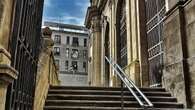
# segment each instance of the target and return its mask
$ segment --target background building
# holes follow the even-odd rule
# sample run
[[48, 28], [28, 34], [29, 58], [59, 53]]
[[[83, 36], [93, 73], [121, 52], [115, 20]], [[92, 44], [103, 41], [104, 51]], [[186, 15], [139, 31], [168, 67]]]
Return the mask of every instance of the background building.
[[53, 32], [52, 33], [52, 38], [54, 41], [54, 45], [53, 50], [56, 64], [59, 65], [59, 72], [60, 70], [59, 78], [61, 82], [61, 85], [78, 86], [82, 86], [87, 85], [87, 74], [88, 50], [87, 52], [88, 46], [88, 31], [85, 27], [72, 25], [66, 24], [62, 24], [50, 22], [45, 22], [43, 25], [51, 28]]

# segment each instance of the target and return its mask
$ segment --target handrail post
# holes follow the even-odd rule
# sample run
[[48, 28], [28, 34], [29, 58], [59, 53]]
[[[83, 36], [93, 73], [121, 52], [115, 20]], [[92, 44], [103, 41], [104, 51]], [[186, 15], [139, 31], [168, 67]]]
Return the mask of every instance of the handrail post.
[[[126, 74], [120, 66], [111, 59], [113, 58], [109, 59], [107, 59], [109, 58], [105, 56], [105, 58], [108, 62], [113, 68], [116, 73], [121, 80], [121, 109], [123, 110], [124, 106], [124, 102], [123, 95], [124, 95], [123, 86], [122, 84], [124, 83], [127, 87], [128, 89], [132, 94], [138, 102], [140, 105], [140, 106], [144, 108], [144, 109], [149, 107], [152, 108], [153, 106], [153, 105], [150, 100], [146, 97], [134, 83], [131, 79], [128, 78]], [[140, 97], [141, 96], [143, 99], [143, 101]], [[134, 91], [133, 89], [131, 88], [133, 88], [136, 90]], [[139, 93], [137, 94], [141, 95], [139, 96], [136, 94]], [[137, 91], [137, 93], [136, 92], [134, 92]]]
[[124, 110], [124, 87], [122, 79], [121, 82], [121, 110]]

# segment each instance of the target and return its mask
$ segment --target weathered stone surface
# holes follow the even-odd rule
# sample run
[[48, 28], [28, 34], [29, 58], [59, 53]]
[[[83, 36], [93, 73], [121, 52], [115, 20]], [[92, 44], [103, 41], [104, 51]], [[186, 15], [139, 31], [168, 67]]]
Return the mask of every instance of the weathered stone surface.
[[172, 93], [172, 95], [178, 98], [178, 101], [185, 104], [186, 103], [185, 100], [185, 89], [184, 80], [183, 71], [182, 62], [178, 63], [176, 63], [168, 66], [166, 67], [165, 68], [163, 73], [164, 73], [163, 75], [164, 87]]
[[[190, 100], [191, 98], [193, 108], [195, 108], [195, 62], [195, 48], [194, 44], [195, 40], [195, 13], [195, 1], [191, 1], [184, 7], [185, 21], [186, 25], [181, 24], [182, 22], [180, 21], [179, 14], [179, 9], [177, 9], [166, 20], [164, 26], [164, 48], [165, 52], [164, 57], [164, 63], [165, 65], [163, 77], [164, 85], [167, 89], [171, 91], [173, 95], [177, 97], [179, 101], [184, 103], [185, 104], [186, 104], [185, 97], [189, 97]], [[190, 90], [191, 96], [184, 96], [186, 95], [185, 86], [185, 82], [184, 75], [189, 72], [189, 76], [186, 76], [190, 78], [188, 81], [190, 85]], [[187, 60], [188, 66], [187, 64], [187, 68], [184, 68], [183, 65], [184, 65], [183, 60]], [[188, 54], [186, 59], [183, 58], [183, 54]], [[180, 29], [182, 26], [186, 26], [183, 28], [187, 29], [184, 31]], [[186, 50], [188, 52], [184, 53], [183, 52], [182, 48]], [[181, 41], [184, 36], [186, 40], [187, 41]], [[181, 33], [183, 31], [186, 35], [182, 36]], [[186, 48], [182, 47], [184, 44], [184, 47], [186, 43]], [[171, 3], [174, 1], [168, 1]], [[189, 69], [187, 71], [183, 71], [187, 69]], [[184, 42], [183, 45], [180, 43]]]
[[166, 0], [166, 5], [167, 11], [174, 7], [178, 2], [180, 0]]
[[184, 8], [185, 12], [186, 26], [186, 34], [187, 38], [186, 38], [188, 53], [188, 59], [187, 59], [189, 71], [190, 79], [190, 88], [192, 104], [192, 107], [195, 108], [195, 43], [194, 45], [195, 41], [195, 1], [193, 0]]
[[3, 0], [1, 0], [0, 3], [0, 23], [1, 25], [1, 21], [4, 9], [3, 2]]
[[195, 3], [193, 0], [190, 4], [185, 7], [185, 12], [186, 26], [187, 42], [188, 49], [188, 53], [189, 57], [191, 57], [195, 56], [195, 48], [194, 44], [195, 40], [195, 30], [194, 32], [195, 28], [195, 13], [194, 15], [195, 11]]
[[186, 104], [186, 100], [185, 85], [184, 79], [183, 60], [183, 53], [181, 41], [181, 33], [180, 26], [181, 26], [179, 14], [179, 10], [176, 10], [165, 20], [163, 29], [164, 43], [164, 62], [163, 81], [163, 86], [171, 92], [172, 94], [173, 95], [178, 98], [178, 101], [184, 104]]
[[8, 83], [0, 80], [0, 98], [1, 96], [0, 104], [0, 108], [1, 110], [5, 110], [5, 105], [6, 95], [8, 84]]
[[1, 0], [0, 3], [0, 45], [4, 47], [6, 49], [8, 49], [8, 45], [11, 27], [12, 13], [13, 0]]
[[49, 35], [47, 34], [46, 34], [47, 36], [42, 39], [44, 39], [43, 43], [44, 47], [42, 49], [39, 57], [37, 77], [36, 86], [35, 95], [34, 106], [34, 110], [43, 110], [43, 109], [47, 95], [48, 91], [50, 85], [59, 85], [60, 81], [59, 83], [58, 74], [58, 70], [55, 64], [54, 58], [52, 52], [52, 47], [53, 45], [51, 37], [46, 37]]
[[1, 47], [0, 48], [0, 98], [1, 96], [0, 105], [0, 110], [4, 110], [5, 108], [6, 94], [8, 85], [11, 83], [12, 83], [13, 80], [16, 79], [18, 74], [16, 70], [10, 66], [11, 62], [10, 60], [11, 58], [9, 51], [8, 53], [7, 50]]
[[191, 95], [192, 103], [193, 108], [195, 108], [195, 57], [193, 57], [188, 59], [189, 73], [191, 77], [190, 76], [190, 80], [191, 84], [190, 82], [191, 86], [190, 84], [191, 91], [190, 89], [191, 93], [192, 97]]

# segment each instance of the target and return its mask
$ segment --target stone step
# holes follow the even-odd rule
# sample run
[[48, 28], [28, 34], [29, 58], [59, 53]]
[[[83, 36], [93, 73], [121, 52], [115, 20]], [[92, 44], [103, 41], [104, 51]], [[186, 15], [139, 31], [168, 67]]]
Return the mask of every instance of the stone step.
[[[43, 110], [121, 110], [121, 107], [99, 107], [93, 106], [87, 107], [89, 106], [85, 107], [87, 106], [47, 106], [43, 108], [45, 109]], [[183, 110], [184, 109], [176, 108], [178, 109], [170, 108], [151, 108], [146, 110]], [[144, 110], [146, 109], [140, 108], [131, 108], [125, 107], [124, 110]]]
[[[95, 87], [81, 86], [76, 87], [78, 86], [50, 86], [50, 90], [56, 89], [61, 90], [106, 90], [117, 91], [121, 91], [121, 88], [119, 87]], [[138, 88], [142, 91], [159, 91], [164, 92], [167, 91], [163, 88]], [[124, 91], [128, 91], [128, 89], [126, 88], [124, 88]]]
[[[121, 110], [121, 88], [111, 87], [75, 87], [55, 86], [51, 86], [48, 92], [48, 96], [47, 99], [45, 103], [45, 110]], [[140, 88], [140, 89], [154, 105], [154, 108], [150, 110], [161, 110], [160, 108], [164, 108], [162, 110], [174, 110], [174, 108], [176, 108], [175, 110], [178, 110], [179, 108], [183, 108], [183, 104], [177, 103], [177, 102], [176, 98], [171, 97], [171, 93], [170, 92], [166, 92], [164, 88]], [[143, 110], [135, 99], [132, 95], [128, 90], [127, 88], [124, 88], [124, 102], [125, 109], [123, 110]]]
[[[56, 94], [48, 94], [47, 100], [99, 100], [97, 101], [103, 100], [107, 101], [114, 100], [121, 100], [121, 96], [109, 95], [72, 95]], [[147, 98], [153, 102], [177, 102], [176, 98], [170, 97], [157, 97], [151, 96]], [[136, 99], [132, 96], [125, 96], [122, 98], [126, 101], [136, 101]]]
[[[48, 106], [89, 106], [104, 107], [120, 107], [121, 105], [121, 101], [97, 101], [81, 100], [83, 101], [79, 100], [47, 100], [45, 104], [46, 108]], [[183, 108], [183, 105], [178, 103], [170, 102], [153, 102], [155, 108]], [[140, 108], [140, 105], [135, 101], [124, 101], [124, 105], [125, 107]]]
[[[92, 90], [57, 90], [51, 89], [53, 90], [49, 90], [48, 93], [49, 94], [63, 94], [72, 95], [70, 94], [75, 95], [121, 95], [121, 91], [110, 91], [98, 90], [100, 91]], [[147, 96], [163, 96], [168, 97], [172, 95], [168, 92], [152, 92], [148, 91], [146, 92], [142, 92]], [[124, 91], [124, 95], [132, 96], [132, 94], [128, 91]]]

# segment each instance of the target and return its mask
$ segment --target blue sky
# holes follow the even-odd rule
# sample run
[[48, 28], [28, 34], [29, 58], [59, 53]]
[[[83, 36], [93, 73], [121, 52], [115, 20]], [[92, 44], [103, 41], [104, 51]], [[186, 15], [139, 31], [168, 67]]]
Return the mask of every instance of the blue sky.
[[64, 23], [69, 24], [84, 25], [84, 21], [87, 9], [87, 8], [89, 5], [89, 0], [45, 0], [44, 5], [43, 22], [46, 21], [50, 21]]

